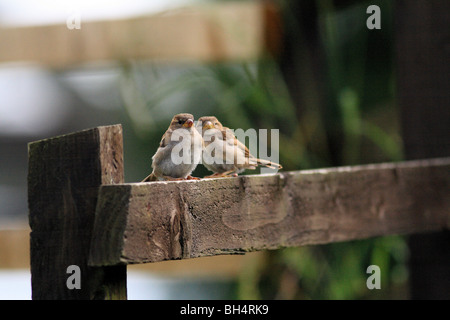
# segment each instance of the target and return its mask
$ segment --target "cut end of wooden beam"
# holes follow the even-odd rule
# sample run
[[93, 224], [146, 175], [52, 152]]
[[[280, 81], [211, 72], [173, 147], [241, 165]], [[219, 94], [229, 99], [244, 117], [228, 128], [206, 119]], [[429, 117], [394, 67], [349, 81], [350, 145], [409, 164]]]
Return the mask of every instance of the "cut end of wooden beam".
[[450, 198], [448, 192], [450, 184], [450, 158], [418, 161], [301, 171], [285, 172], [273, 175], [258, 175], [191, 181], [142, 183], [133, 183], [101, 187], [97, 206], [93, 245], [89, 263], [94, 266], [99, 265], [131, 264], [190, 258], [222, 254], [240, 254], [253, 251], [311, 244], [321, 244], [395, 234], [405, 234], [441, 230], [449, 227]]

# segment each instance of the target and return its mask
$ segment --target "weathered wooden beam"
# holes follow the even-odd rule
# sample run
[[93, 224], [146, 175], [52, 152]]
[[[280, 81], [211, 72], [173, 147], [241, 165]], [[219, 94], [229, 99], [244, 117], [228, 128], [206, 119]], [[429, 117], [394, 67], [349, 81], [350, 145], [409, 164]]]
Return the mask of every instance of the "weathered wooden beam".
[[233, 2], [189, 7], [154, 15], [119, 20], [88, 22], [81, 20], [81, 29], [68, 30], [65, 20], [59, 25], [12, 28], [0, 28], [0, 43], [5, 44], [0, 51], [0, 62], [21, 61], [31, 61], [55, 68], [69, 67], [88, 62], [130, 59], [193, 60], [207, 61], [240, 60], [256, 59], [267, 53], [276, 51], [280, 42], [279, 16], [273, 5], [264, 2]]
[[313, 244], [320, 244], [394, 234], [417, 233], [450, 228], [450, 158], [302, 171], [284, 172], [274, 175], [257, 175], [195, 181], [138, 183], [102, 186], [99, 193], [89, 264], [96, 266], [141, 263], [224, 254], [242, 253], [259, 250]]
[[[91, 267], [87, 264], [94, 221], [99, 186], [123, 182], [123, 161], [122, 128], [119, 124], [114, 126], [101, 127], [30, 143], [29, 148], [28, 195], [30, 233], [30, 253], [32, 292], [32, 299], [126, 299], [126, 266], [98, 267]], [[74, 288], [66, 285], [72, 273], [75, 277], [71, 283], [79, 282], [82, 286]], [[74, 274], [74, 270], [68, 269], [69, 266], [78, 266], [78, 274]]]

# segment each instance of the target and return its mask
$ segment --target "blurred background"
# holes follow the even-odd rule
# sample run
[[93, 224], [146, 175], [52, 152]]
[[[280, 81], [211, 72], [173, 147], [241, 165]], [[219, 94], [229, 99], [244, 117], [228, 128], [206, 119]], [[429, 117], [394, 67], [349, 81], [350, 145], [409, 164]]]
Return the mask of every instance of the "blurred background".
[[[392, 1], [313, 0], [295, 1], [274, 0], [270, 3], [280, 12], [264, 26], [265, 47], [255, 55], [246, 57], [187, 59], [135, 59], [120, 57], [115, 60], [74, 63], [63, 67], [49, 67], [33, 61], [0, 61], [0, 231], [0, 299], [29, 299], [31, 290], [28, 264], [27, 177], [27, 143], [41, 139], [103, 125], [122, 123], [124, 138], [125, 182], [139, 182], [150, 172], [151, 159], [173, 115], [180, 112], [190, 112], [197, 118], [204, 115], [215, 115], [230, 128], [280, 129], [280, 162], [286, 171], [402, 160], [403, 154], [395, 92]], [[215, 257], [140, 266], [129, 267], [128, 294], [131, 299], [408, 299], [407, 246], [403, 237], [392, 236], [366, 240], [255, 253], [244, 256]], [[19, 29], [31, 30], [46, 25], [60, 25], [69, 33], [89, 32], [88, 22], [136, 17], [169, 15], [193, 7], [230, 5], [231, 1], [147, 1], [139, 0], [117, 1], [16, 1], [0, 0], [0, 30]], [[381, 290], [368, 290], [366, 269], [371, 263], [381, 267]], [[381, 30], [369, 30], [366, 25], [368, 6], [374, 4], [381, 8]], [[205, 176], [208, 172], [199, 165], [193, 176]], [[65, 28], [68, 19], [76, 24], [78, 19], [80, 29]], [[10, 43], [1, 41], [0, 51], [9, 49]], [[7, 233], [24, 229], [17, 239]], [[233, 1], [236, 11], [243, 1]], [[192, 43], [198, 38], [192, 33]]]

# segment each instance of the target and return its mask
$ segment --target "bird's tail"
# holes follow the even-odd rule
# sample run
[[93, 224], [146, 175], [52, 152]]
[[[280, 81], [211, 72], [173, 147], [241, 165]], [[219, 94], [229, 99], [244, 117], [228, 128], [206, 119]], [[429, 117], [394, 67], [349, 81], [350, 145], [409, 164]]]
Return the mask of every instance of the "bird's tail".
[[264, 166], [269, 168], [278, 170], [282, 169], [282, 165], [279, 164], [274, 162], [262, 159], [253, 159], [255, 160], [257, 165]]
[[147, 182], [156, 181], [158, 180], [156, 176], [155, 176], [153, 172], [151, 174], [146, 177], [146, 178], [141, 181], [142, 182]]

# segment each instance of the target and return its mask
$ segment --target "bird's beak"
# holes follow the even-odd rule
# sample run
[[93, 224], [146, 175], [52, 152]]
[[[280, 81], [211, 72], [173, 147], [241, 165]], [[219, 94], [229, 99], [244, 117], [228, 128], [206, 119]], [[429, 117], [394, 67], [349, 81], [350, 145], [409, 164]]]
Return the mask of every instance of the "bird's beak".
[[192, 119], [187, 119], [185, 123], [184, 122], [183, 127], [189, 128], [193, 126], [194, 123]]
[[213, 122], [207, 121], [203, 124], [203, 129], [210, 129], [214, 128], [214, 125], [211, 123]]

